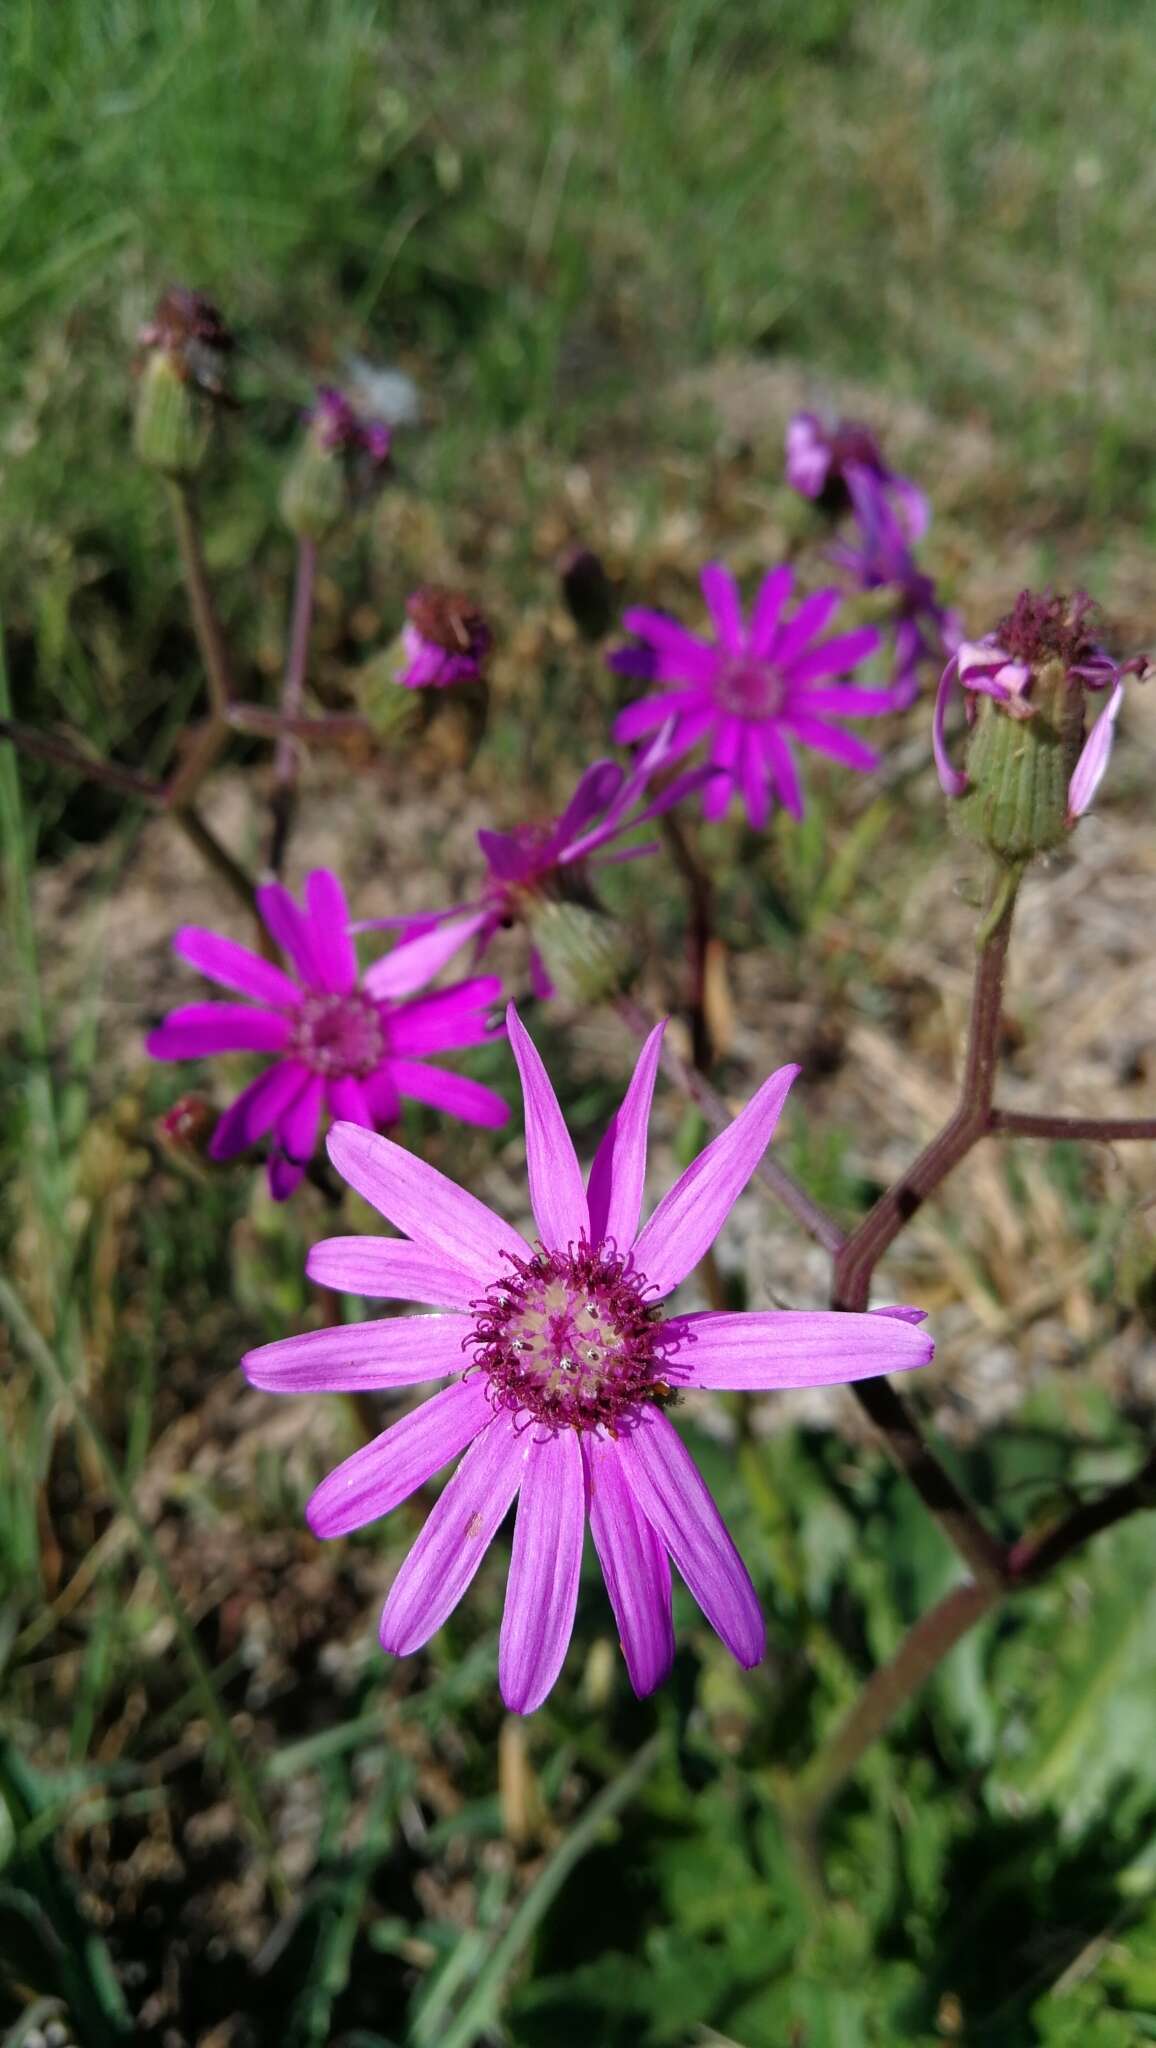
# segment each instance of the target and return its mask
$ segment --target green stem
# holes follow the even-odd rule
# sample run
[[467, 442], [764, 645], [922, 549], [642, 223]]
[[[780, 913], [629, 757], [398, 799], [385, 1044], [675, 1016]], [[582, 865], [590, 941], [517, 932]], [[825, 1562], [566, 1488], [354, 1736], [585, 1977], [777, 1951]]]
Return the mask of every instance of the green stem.
[[72, 1383], [9, 1283], [0, 1277], [0, 1310], [51, 1397], [70, 1413], [86, 1435], [101, 1468], [109, 1496], [131, 1528], [141, 1554], [155, 1578], [188, 1662], [192, 1679], [230, 1775], [237, 1800], [266, 1859], [270, 1886], [283, 1910], [289, 1902], [288, 1889], [276, 1863], [272, 1836], [250, 1773], [212, 1682], [212, 1675], [155, 1539], [141, 1516], [109, 1444], [78, 1389]]
[[192, 486], [184, 481], [171, 478], [168, 487], [183, 575], [190, 604], [194, 629], [205, 668], [211, 705], [217, 717], [223, 717], [235, 695], [229, 655], [213, 598], [203, 551], [198, 514]]

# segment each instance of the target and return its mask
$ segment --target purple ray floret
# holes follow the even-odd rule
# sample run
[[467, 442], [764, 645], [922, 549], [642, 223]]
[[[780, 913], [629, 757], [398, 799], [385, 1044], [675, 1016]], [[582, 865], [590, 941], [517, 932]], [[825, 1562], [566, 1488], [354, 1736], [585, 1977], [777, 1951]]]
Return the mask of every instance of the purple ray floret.
[[308, 1270], [327, 1285], [441, 1309], [440, 1314], [378, 1320], [276, 1341], [248, 1354], [243, 1367], [254, 1385], [280, 1392], [392, 1389], [439, 1379], [449, 1384], [335, 1469], [313, 1495], [306, 1514], [317, 1536], [339, 1536], [390, 1511], [454, 1459], [461, 1459], [398, 1573], [381, 1616], [382, 1646], [400, 1656], [422, 1648], [466, 1592], [510, 1504], [518, 1503], [499, 1652], [500, 1691], [513, 1712], [539, 1707], [558, 1677], [572, 1633], [587, 1517], [633, 1688], [642, 1697], [663, 1681], [673, 1661], [672, 1562], [709, 1622], [744, 1667], [764, 1655], [764, 1624], [750, 1575], [668, 1412], [684, 1390], [823, 1386], [923, 1366], [933, 1354], [916, 1310], [867, 1314], [777, 1311], [668, 1315], [664, 1303], [715, 1239], [765, 1151], [798, 1068], [774, 1072], [725, 1131], [703, 1150], [641, 1225], [648, 1128], [663, 1028], [653, 1030], [587, 1174], [583, 1173], [551, 1082], [512, 1005], [506, 1019], [524, 1095], [529, 1192], [536, 1244], [412, 1153], [359, 1127], [340, 1122], [330, 1134], [329, 1155], [344, 1178], [406, 1238], [331, 1240], [314, 1248]]
[[858, 687], [845, 679], [880, 647], [880, 634], [870, 626], [820, 638], [840, 607], [841, 593], [832, 587], [805, 597], [789, 617], [786, 610], [793, 582], [790, 567], [777, 567], [764, 578], [747, 622], [736, 585], [727, 568], [715, 563], [702, 571], [702, 588], [715, 633], [714, 642], [698, 637], [664, 614], [640, 608], [625, 612], [623, 624], [643, 645], [619, 650], [608, 658], [617, 672], [657, 683], [657, 691], [628, 706], [617, 718], [613, 735], [620, 744], [634, 743], [671, 721], [665, 757], [671, 761], [702, 745], [715, 772], [703, 791], [706, 818], [721, 818], [735, 795], [741, 796], [752, 826], [763, 828], [775, 799], [797, 817], [803, 814], [803, 792], [795, 756], [800, 745], [863, 772], [879, 766], [878, 754], [838, 722], [847, 717], [878, 715], [896, 708], [892, 691]]
[[499, 1035], [489, 1018], [502, 987], [497, 977], [476, 977], [433, 993], [419, 993], [472, 935], [459, 920], [407, 941], [359, 975], [344, 892], [336, 875], [319, 868], [307, 877], [303, 908], [279, 882], [266, 883], [256, 891], [262, 921], [287, 962], [283, 969], [231, 939], [199, 927], [184, 927], [174, 936], [174, 951], [208, 978], [247, 1000], [190, 1004], [171, 1012], [147, 1040], [148, 1052], [159, 1060], [183, 1060], [244, 1051], [264, 1053], [272, 1061], [221, 1116], [209, 1146], [210, 1157], [227, 1161], [269, 1136], [268, 1179], [273, 1198], [284, 1201], [298, 1185], [314, 1153], [323, 1116], [377, 1130], [396, 1121], [406, 1097], [467, 1122], [495, 1128], [507, 1120], [507, 1107], [495, 1092], [472, 1079], [429, 1064], [430, 1055], [477, 1045]]

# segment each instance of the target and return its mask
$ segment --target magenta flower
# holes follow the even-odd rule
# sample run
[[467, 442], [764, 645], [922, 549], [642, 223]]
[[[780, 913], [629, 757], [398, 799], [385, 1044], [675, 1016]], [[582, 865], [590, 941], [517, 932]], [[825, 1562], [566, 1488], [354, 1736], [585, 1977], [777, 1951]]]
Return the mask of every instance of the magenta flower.
[[335, 874], [320, 868], [307, 877], [303, 910], [280, 883], [267, 883], [256, 891], [262, 920], [290, 967], [289, 973], [227, 937], [193, 925], [177, 931], [173, 950], [212, 980], [245, 996], [246, 1003], [198, 1002], [172, 1011], [147, 1039], [147, 1050], [156, 1059], [180, 1061], [242, 1051], [264, 1053], [272, 1061], [221, 1116], [208, 1147], [209, 1157], [227, 1161], [273, 1133], [267, 1176], [274, 1199], [285, 1200], [298, 1185], [313, 1154], [323, 1113], [371, 1130], [397, 1121], [403, 1096], [470, 1123], [496, 1129], [509, 1115], [500, 1096], [476, 1081], [426, 1063], [429, 1055], [486, 1043], [497, 1035], [486, 1015], [502, 991], [498, 977], [475, 978], [423, 996], [416, 995], [466, 941], [470, 932], [452, 923], [397, 947], [359, 976], [344, 893]]
[[[427, 916], [408, 919], [367, 920], [355, 929], [366, 930], [400, 926], [411, 938], [449, 919], [459, 920], [461, 933], [475, 938], [475, 961], [479, 960], [498, 932], [521, 922], [533, 923], [536, 902], [583, 888], [590, 871], [655, 852], [653, 841], [607, 852], [611, 842], [655, 819], [711, 777], [710, 768], [693, 769], [671, 779], [657, 794], [647, 797], [651, 782], [670, 762], [670, 734], [668, 728], [640, 755], [629, 773], [611, 759], [596, 761], [583, 774], [567, 806], [557, 818], [540, 824], [523, 824], [506, 833], [481, 829], [476, 836], [489, 873], [479, 897]], [[535, 943], [530, 960], [533, 991], [540, 1000], [549, 1000], [555, 989]]]
[[401, 634], [405, 665], [395, 679], [406, 688], [441, 688], [481, 678], [492, 646], [492, 635], [483, 614], [467, 595], [438, 586], [425, 586], [407, 599], [407, 622]]
[[313, 408], [306, 415], [307, 422], [313, 426], [319, 443], [325, 449], [364, 459], [373, 468], [381, 467], [389, 459], [392, 437], [389, 425], [380, 419], [365, 417], [345, 392], [331, 386], [318, 386]]
[[933, 750], [940, 783], [947, 796], [962, 797], [971, 785], [967, 774], [953, 765], [946, 744], [946, 717], [956, 686], [964, 690], [967, 724], [975, 722], [977, 696], [989, 696], [1013, 720], [1028, 721], [1037, 714], [1032, 692], [1039, 671], [1050, 664], [1058, 668], [1069, 688], [1109, 694], [1083, 743], [1069, 781], [1067, 822], [1072, 826], [1090, 807], [1108, 765], [1127, 675], [1143, 676], [1150, 665], [1142, 655], [1118, 664], [1091, 635], [1092, 601], [1080, 592], [1070, 599], [1049, 594], [1040, 597], [1025, 591], [996, 631], [975, 642], [961, 642], [944, 668], [937, 691], [933, 721]]
[[882, 490], [853, 476], [847, 482], [858, 531], [857, 545], [839, 541], [829, 549], [830, 558], [846, 571], [862, 592], [892, 591], [895, 599], [891, 623], [894, 659], [892, 682], [894, 709], [906, 709], [918, 698], [921, 666], [924, 662], [941, 662], [958, 646], [963, 632], [957, 615], [938, 601], [934, 580], [918, 567], [900, 518]]
[[859, 515], [870, 497], [889, 507], [908, 543], [915, 543], [923, 537], [931, 518], [927, 499], [913, 482], [889, 468], [874, 436], [867, 427], [850, 419], [827, 423], [816, 414], [805, 410], [795, 415], [788, 424], [786, 439], [786, 476], [792, 487], [835, 513], [853, 507]]
[[773, 797], [801, 818], [804, 797], [793, 750], [797, 743], [865, 773], [879, 766], [879, 756], [860, 739], [830, 721], [834, 718], [877, 715], [894, 709], [894, 693], [830, 680], [844, 676], [878, 649], [880, 634], [866, 626], [823, 640], [817, 639], [842, 602], [839, 591], [830, 587], [804, 598], [789, 619], [783, 613], [794, 581], [790, 567], [777, 567], [764, 578], [746, 625], [737, 586], [729, 572], [717, 563], [702, 570], [702, 588], [717, 636], [717, 645], [697, 637], [663, 613], [637, 608], [625, 612], [623, 625], [646, 645], [617, 651], [609, 660], [617, 671], [670, 686], [627, 707], [615, 721], [614, 738], [625, 745], [671, 720], [674, 726], [666, 758], [675, 758], [703, 742], [716, 772], [704, 791], [704, 812], [709, 820], [723, 816], [736, 792], [743, 798], [751, 825], [765, 826]]
[[321, 1284], [448, 1311], [321, 1330], [259, 1347], [242, 1362], [252, 1384], [285, 1394], [396, 1388], [442, 1378], [451, 1383], [347, 1460], [312, 1495], [306, 1516], [318, 1536], [339, 1537], [389, 1512], [464, 1450], [465, 1454], [394, 1580], [380, 1623], [383, 1648], [400, 1656], [419, 1650], [445, 1622], [466, 1591], [516, 1494], [518, 1507], [499, 1652], [501, 1694], [512, 1711], [531, 1713], [555, 1684], [573, 1629], [587, 1512], [632, 1684], [641, 1697], [664, 1680], [674, 1655], [669, 1561], [673, 1561], [709, 1622], [744, 1667], [764, 1655], [764, 1623], [747, 1570], [667, 1411], [685, 1388], [763, 1390], [842, 1382], [926, 1364], [933, 1346], [910, 1321], [867, 1314], [784, 1312], [665, 1314], [662, 1304], [704, 1255], [763, 1155], [797, 1068], [782, 1067], [681, 1176], [640, 1230], [648, 1123], [663, 1026], [652, 1032], [585, 1179], [541, 1058], [511, 1005], [507, 1025], [524, 1092], [528, 1175], [537, 1246], [427, 1164], [387, 1140], [341, 1124], [330, 1133], [330, 1156], [346, 1180], [406, 1236], [332, 1239], [313, 1248], [307, 1269]]

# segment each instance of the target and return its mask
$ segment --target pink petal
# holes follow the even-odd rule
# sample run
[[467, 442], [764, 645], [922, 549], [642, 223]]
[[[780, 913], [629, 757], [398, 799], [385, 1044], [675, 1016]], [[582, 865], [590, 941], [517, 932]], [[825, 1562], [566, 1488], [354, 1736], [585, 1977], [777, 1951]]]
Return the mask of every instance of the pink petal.
[[331, 993], [347, 994], [355, 987], [357, 979], [357, 963], [354, 948], [348, 935], [349, 913], [344, 891], [336, 875], [327, 869], [315, 869], [307, 878], [305, 889], [307, 911], [310, 919], [313, 952], [321, 977], [320, 986]]
[[444, 1254], [405, 1240], [375, 1236], [340, 1236], [320, 1241], [308, 1251], [305, 1271], [319, 1285], [370, 1298], [393, 1299], [467, 1311], [478, 1295], [477, 1281]]
[[939, 782], [946, 795], [953, 798], [963, 797], [969, 786], [967, 774], [954, 768], [947, 751], [946, 740], [946, 715], [951, 696], [957, 680], [959, 656], [956, 652], [946, 664], [937, 687], [934, 710], [932, 738], [934, 756]]
[[337, 1171], [365, 1199], [401, 1231], [419, 1244], [447, 1254], [450, 1260], [476, 1279], [481, 1292], [508, 1268], [504, 1252], [529, 1261], [534, 1253], [521, 1234], [440, 1172], [389, 1139], [346, 1125], [337, 1125], [329, 1134], [327, 1151]]
[[802, 601], [791, 619], [784, 623], [771, 651], [777, 665], [785, 667], [826, 626], [842, 602], [842, 594], [837, 587], [828, 587], [807, 597]]
[[612, 1116], [591, 1164], [588, 1187], [589, 1226], [592, 1245], [610, 1238], [624, 1255], [637, 1235], [645, 1182], [648, 1124], [665, 1026], [665, 1019], [650, 1032], [641, 1051], [621, 1105]]
[[384, 1130], [397, 1122], [401, 1114], [401, 1101], [391, 1070], [391, 1065], [388, 1061], [367, 1077], [363, 1085], [363, 1093], [376, 1130]]
[[315, 1535], [323, 1539], [338, 1538], [392, 1511], [485, 1430], [493, 1414], [484, 1387], [479, 1381], [458, 1382], [426, 1400], [338, 1466], [315, 1490], [306, 1507], [306, 1518]]
[[1068, 796], [1068, 819], [1073, 823], [1088, 810], [1095, 796], [1107, 767], [1115, 736], [1115, 723], [1123, 701], [1124, 685], [1117, 682], [1106, 704], [1092, 726], [1077, 762], [1070, 781]]
[[702, 570], [700, 579], [704, 597], [720, 641], [728, 653], [739, 654], [744, 651], [744, 632], [741, 600], [737, 585], [729, 570], [723, 564], [709, 564]]
[[502, 985], [498, 976], [479, 976], [408, 1003], [389, 1013], [387, 1029], [390, 1054], [420, 1055], [463, 1048], [490, 1042], [502, 1035], [503, 1026], [492, 1023], [488, 1010], [501, 997]]
[[744, 732], [739, 761], [739, 785], [750, 824], [754, 830], [762, 830], [766, 825], [770, 808], [770, 793], [764, 752], [758, 735], [753, 731]]
[[244, 1005], [208, 1002], [183, 1006], [173, 1011], [146, 1038], [146, 1048], [153, 1058], [168, 1060], [197, 1058], [238, 1051], [276, 1052], [284, 1048], [289, 1038], [289, 1023], [285, 1016]]
[[614, 761], [602, 760], [592, 764], [583, 774], [569, 802], [557, 823], [555, 835], [560, 845], [566, 845], [595, 817], [601, 814], [620, 792], [624, 779], [623, 769]]
[[743, 724], [738, 718], [722, 717], [711, 750], [711, 763], [719, 772], [704, 789], [703, 804], [704, 817], [712, 823], [725, 815], [737, 786], [737, 767], [743, 744]]
[[304, 1166], [312, 1157], [316, 1144], [325, 1084], [320, 1076], [313, 1074], [307, 1080], [299, 1093], [280, 1117], [277, 1134], [279, 1147], [290, 1163]]
[[254, 1000], [275, 1008], [298, 1005], [302, 990], [282, 970], [242, 945], [203, 928], [186, 925], [177, 931], [172, 942], [174, 951], [209, 978]]
[[396, 1059], [391, 1062], [392, 1075], [400, 1094], [462, 1121], [484, 1128], [497, 1129], [509, 1121], [510, 1107], [497, 1092], [469, 1077], [410, 1060]]
[[706, 671], [713, 672], [718, 660], [717, 649], [665, 614], [648, 608], [633, 607], [623, 614], [623, 628], [656, 649], [662, 658], [664, 678], [679, 680], [677, 669], [684, 666], [693, 680]]
[[488, 914], [483, 908], [442, 923], [419, 937], [402, 942], [389, 954], [369, 967], [362, 977], [362, 987], [376, 998], [396, 998], [410, 994], [430, 981], [482, 926]]
[[765, 1629], [757, 1598], [746, 1569], [697, 1467], [669, 1420], [656, 1408], [641, 1410], [636, 1424], [622, 1435], [617, 1445], [623, 1471], [635, 1500], [670, 1555], [709, 1623], [741, 1664], [748, 1669], [760, 1661], [765, 1651]]
[[578, 1596], [585, 1522], [585, 1477], [579, 1438], [573, 1430], [565, 1430], [531, 1443], [520, 1491], [499, 1646], [499, 1685], [504, 1702], [511, 1711], [528, 1715], [542, 1703], [559, 1674], [571, 1637]]
[[[823, 642], [800, 656], [791, 664], [789, 679], [792, 686], [797, 687], [826, 677], [846, 674], [876, 651], [881, 643], [881, 634], [873, 627], [862, 627]], [[777, 655], [776, 660], [783, 662], [782, 655]]]
[[701, 690], [684, 690], [665, 692], [642, 699], [626, 707], [616, 718], [612, 730], [614, 741], [620, 745], [628, 745], [663, 726], [668, 718], [690, 711], [701, 702]]
[[270, 1195], [274, 1202], [282, 1203], [288, 1200], [304, 1178], [305, 1169], [303, 1165], [288, 1160], [278, 1150], [272, 1150], [267, 1162], [266, 1174]]
[[245, 1355], [241, 1366], [251, 1384], [276, 1393], [342, 1392], [383, 1389], [418, 1384], [462, 1372], [468, 1362], [461, 1345], [473, 1328], [472, 1318], [461, 1313], [380, 1319], [310, 1331], [260, 1346]]
[[774, 726], [766, 726], [763, 731], [762, 742], [775, 790], [779, 799], [790, 814], [800, 820], [804, 814], [804, 799], [801, 781], [791, 748], [785, 736]]
[[380, 1634], [383, 1649], [403, 1656], [417, 1650], [440, 1628], [469, 1587], [522, 1479], [532, 1449], [525, 1431], [519, 1433], [509, 1412], [500, 1410], [479, 1434], [444, 1490], [398, 1573], [383, 1611]]
[[680, 1385], [747, 1391], [838, 1384], [927, 1365], [935, 1351], [931, 1339], [905, 1321], [866, 1313], [785, 1310], [732, 1313], [710, 1311], [667, 1319], [662, 1336], [679, 1347], [670, 1363]]
[[289, 891], [279, 882], [268, 882], [257, 887], [256, 896], [258, 909], [269, 933], [294, 967], [302, 982], [313, 988], [323, 988], [320, 963], [314, 947], [312, 923], [300, 910]]
[[361, 1083], [353, 1076], [342, 1076], [328, 1081], [327, 1088], [330, 1111], [335, 1120], [356, 1124], [370, 1131], [374, 1130], [374, 1118]]
[[771, 651], [783, 608], [789, 598], [793, 582], [793, 570], [785, 564], [775, 568], [764, 577], [755, 601], [748, 639], [749, 654], [757, 661], [767, 657]]
[[511, 1002], [506, 1013], [510, 1043], [519, 1071], [524, 1098], [527, 1165], [531, 1204], [541, 1240], [547, 1250], [562, 1251], [589, 1233], [589, 1213], [583, 1178], [572, 1141], [555, 1094], [540, 1057]]
[[634, 1250], [636, 1267], [647, 1277], [657, 1298], [665, 1297], [696, 1265], [718, 1235], [735, 1201], [747, 1184], [769, 1144], [791, 1084], [801, 1070], [797, 1065], [786, 1065], [772, 1074], [728, 1127], [707, 1146], [687, 1168], [659, 1204], [638, 1238]]
[[282, 1061], [266, 1070], [238, 1096], [218, 1121], [209, 1146], [210, 1158], [225, 1161], [248, 1149], [270, 1130], [308, 1082], [308, 1071], [298, 1063]]
[[783, 723], [793, 737], [811, 750], [858, 771], [871, 772], [879, 767], [881, 758], [877, 751], [856, 736], [825, 724], [791, 707], [784, 715]]
[[589, 1434], [581, 1439], [586, 1462], [591, 1530], [614, 1615], [632, 1687], [639, 1697], [645, 1697], [666, 1679], [673, 1661], [675, 1646], [671, 1607], [671, 1582], [667, 1555], [651, 1526], [637, 1506], [622, 1467], [617, 1443]]

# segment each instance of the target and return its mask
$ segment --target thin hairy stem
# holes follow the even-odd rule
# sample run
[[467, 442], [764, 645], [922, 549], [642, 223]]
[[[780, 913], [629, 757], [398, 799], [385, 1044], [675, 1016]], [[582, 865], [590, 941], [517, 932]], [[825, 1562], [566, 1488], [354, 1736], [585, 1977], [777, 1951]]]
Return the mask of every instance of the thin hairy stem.
[[230, 658], [213, 597], [204, 556], [198, 515], [192, 487], [186, 482], [173, 479], [168, 486], [183, 576], [189, 600], [195, 634], [204, 664], [212, 709], [221, 718], [235, 696]]
[[372, 737], [373, 728], [368, 720], [357, 714], [334, 713], [313, 717], [307, 716], [285, 717], [282, 712], [246, 702], [232, 705], [227, 718], [231, 729], [259, 737], [308, 739], [338, 745]]
[[999, 1109], [992, 1109], [989, 1128], [995, 1133], [1051, 1140], [1085, 1140], [1108, 1143], [1124, 1141], [1156, 1139], [1156, 1118], [1101, 1118], [1081, 1116], [1044, 1115]]
[[75, 771], [85, 779], [154, 806], [164, 802], [164, 785], [149, 776], [88, 753], [80, 747], [58, 735], [38, 729], [8, 718], [0, 718], [0, 739], [8, 740], [19, 752]]

